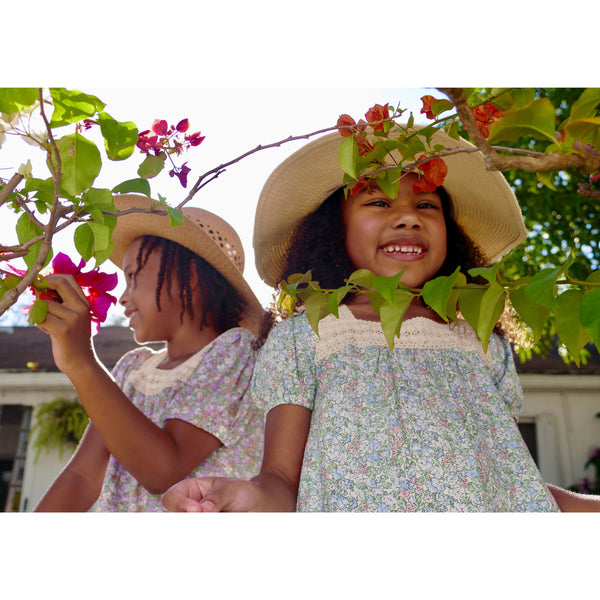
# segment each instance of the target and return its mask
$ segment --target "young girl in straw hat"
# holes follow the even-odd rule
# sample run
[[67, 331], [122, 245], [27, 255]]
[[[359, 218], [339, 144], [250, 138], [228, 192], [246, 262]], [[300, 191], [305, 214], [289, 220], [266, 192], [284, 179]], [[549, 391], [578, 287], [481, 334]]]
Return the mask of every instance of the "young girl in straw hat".
[[[346, 297], [337, 317], [330, 315], [321, 321], [317, 337], [303, 312], [276, 325], [262, 349], [253, 376], [252, 399], [267, 412], [264, 457], [260, 474], [250, 482], [210, 478], [185, 480], [169, 490], [162, 501], [169, 510], [432, 511], [554, 511], [560, 508], [597, 508], [594, 502], [545, 485], [515, 423], [523, 399], [509, 344], [502, 334], [492, 333], [487, 354], [467, 321], [447, 324], [417, 299], [409, 306], [393, 351], [388, 348], [379, 319], [364, 293]], [[404, 173], [397, 198], [391, 199], [375, 186], [344, 197], [337, 153], [340, 138], [336, 133], [314, 140], [288, 158], [274, 171], [263, 188], [257, 209], [254, 240], [258, 272], [272, 287], [292, 274], [310, 271], [323, 288], [339, 288], [354, 270], [367, 269], [379, 276], [392, 276], [405, 269], [400, 281], [412, 288], [420, 288], [431, 278], [491, 262], [524, 240], [526, 233], [515, 197], [501, 173], [487, 171], [479, 153], [456, 154], [445, 158], [449, 169], [443, 187], [431, 192], [418, 192], [416, 173]], [[442, 142], [448, 147], [469, 145], [437, 132], [430, 145]]]
[[[154, 205], [155, 212], [130, 212], [118, 218], [111, 260], [124, 271], [127, 287], [120, 300], [138, 343], [165, 341], [165, 348], [157, 352], [143, 346], [123, 355], [110, 375], [95, 356], [90, 339], [90, 321], [88, 305], [72, 276], [48, 276], [48, 285], [59, 293], [63, 303], [49, 302], [48, 318], [38, 327], [50, 335], [56, 365], [70, 378], [91, 421], [75, 454], [35, 508], [39, 511], [86, 511], [97, 501], [98, 511], [164, 511], [159, 496], [175, 482], [190, 475], [249, 477], [258, 472], [262, 454], [263, 418], [247, 395], [255, 358], [257, 336], [265, 313], [243, 277], [244, 253], [236, 232], [218, 216], [198, 208], [183, 208], [184, 224], [172, 228], [165, 211]], [[148, 209], [155, 204], [142, 195], [115, 196], [115, 206], [122, 211], [138, 208]]]

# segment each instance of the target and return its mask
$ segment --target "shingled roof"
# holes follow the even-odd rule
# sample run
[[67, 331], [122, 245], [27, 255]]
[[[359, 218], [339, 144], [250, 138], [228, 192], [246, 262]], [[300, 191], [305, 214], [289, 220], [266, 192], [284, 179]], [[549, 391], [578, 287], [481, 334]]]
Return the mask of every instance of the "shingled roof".
[[[36, 371], [57, 371], [52, 356], [50, 338], [36, 327], [0, 327], [0, 372], [28, 372], [27, 362], [38, 363]], [[567, 366], [555, 349], [544, 359], [536, 355], [525, 363], [521, 363], [518, 357], [515, 357], [517, 371], [521, 373], [566, 374], [600, 374], [600, 356], [594, 346], [589, 346], [591, 357], [586, 365], [577, 366], [573, 364]], [[93, 342], [97, 355], [109, 370], [124, 353], [136, 347], [132, 332], [129, 328], [117, 326], [102, 327]], [[153, 348], [163, 347], [162, 343], [150, 344]]]
[[[57, 371], [52, 355], [50, 337], [36, 327], [1, 327], [0, 332], [0, 371], [9, 372], [30, 371], [26, 363], [37, 363], [36, 371]], [[112, 369], [117, 360], [126, 352], [138, 346], [134, 340], [132, 331], [128, 328], [116, 326], [101, 327], [99, 333], [94, 339], [94, 347], [99, 358], [108, 369]], [[150, 344], [155, 348], [161, 348], [164, 344]]]

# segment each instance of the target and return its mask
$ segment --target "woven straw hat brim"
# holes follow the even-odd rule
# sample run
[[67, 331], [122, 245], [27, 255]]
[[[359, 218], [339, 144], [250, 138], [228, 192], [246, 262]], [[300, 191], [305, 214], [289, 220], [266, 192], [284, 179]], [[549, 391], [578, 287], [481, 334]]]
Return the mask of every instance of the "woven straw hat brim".
[[125, 253], [134, 240], [144, 235], [152, 235], [162, 237], [178, 243], [202, 257], [224, 276], [246, 302], [240, 325], [248, 329], [256, 336], [260, 329], [264, 310], [243, 276], [244, 262], [244, 251], [239, 237], [233, 228], [221, 218], [206, 210], [193, 207], [181, 209], [184, 216], [182, 224], [172, 228], [169, 218], [164, 209], [146, 196], [135, 194], [114, 195], [114, 205], [120, 212], [133, 208], [155, 209], [162, 212], [132, 212], [118, 217], [113, 236], [114, 248], [109, 259], [121, 270]]
[[[315, 210], [334, 191], [343, 185], [343, 172], [338, 162], [337, 153], [342, 139], [337, 131], [310, 142], [282, 162], [272, 173], [262, 189], [256, 210], [253, 242], [257, 272], [269, 286], [276, 287], [283, 278], [286, 258], [293, 231], [302, 218]], [[501, 172], [487, 170], [481, 151], [443, 156], [449, 170], [443, 185], [452, 198], [454, 218], [490, 262], [497, 260], [524, 240], [527, 233], [516, 197]], [[441, 130], [431, 137], [431, 146], [442, 143], [447, 148], [476, 148], [464, 139], [457, 140], [450, 137]]]

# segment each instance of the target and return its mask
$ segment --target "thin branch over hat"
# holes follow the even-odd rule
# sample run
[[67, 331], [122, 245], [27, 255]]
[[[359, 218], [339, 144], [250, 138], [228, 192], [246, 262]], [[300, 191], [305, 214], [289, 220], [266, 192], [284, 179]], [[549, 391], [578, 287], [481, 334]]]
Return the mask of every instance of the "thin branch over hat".
[[[339, 133], [332, 133], [311, 141], [286, 159], [273, 171], [262, 189], [256, 210], [253, 242], [257, 272], [267, 284], [275, 288], [282, 279], [293, 230], [305, 216], [311, 213], [335, 191], [343, 186], [343, 172], [338, 162], [338, 150], [341, 140]], [[506, 179], [500, 172], [487, 170], [481, 152], [469, 151], [443, 156], [449, 170], [442, 187], [451, 195], [454, 219], [477, 246], [489, 262], [493, 262], [523, 241], [527, 234], [518, 202]], [[431, 138], [429, 145], [423, 136], [419, 136], [429, 148], [441, 143], [448, 149], [461, 148], [473, 150], [474, 146], [462, 138], [457, 140], [439, 130]], [[395, 150], [386, 160], [390, 164], [402, 158]], [[413, 130], [419, 130], [422, 126], [415, 125]]]

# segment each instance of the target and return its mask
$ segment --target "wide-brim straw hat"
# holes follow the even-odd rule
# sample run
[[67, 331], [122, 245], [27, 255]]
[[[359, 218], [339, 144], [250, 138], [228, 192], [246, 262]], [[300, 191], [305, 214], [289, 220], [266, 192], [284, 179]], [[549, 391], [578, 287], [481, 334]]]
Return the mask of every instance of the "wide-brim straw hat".
[[145, 196], [137, 194], [114, 195], [114, 205], [120, 212], [135, 208], [143, 208], [150, 212], [132, 212], [118, 216], [113, 235], [114, 248], [109, 259], [121, 270], [125, 253], [133, 241], [144, 235], [153, 235], [171, 240], [187, 248], [207, 261], [233, 286], [245, 303], [240, 324], [257, 336], [259, 332], [264, 310], [243, 276], [245, 261], [243, 248], [239, 237], [235, 231], [225, 220], [206, 210], [195, 207], [182, 207], [183, 221], [182, 225], [172, 226], [165, 209], [156, 202]]
[[[283, 277], [293, 230], [305, 216], [316, 210], [325, 199], [343, 185], [343, 172], [338, 162], [337, 154], [342, 138], [337, 131], [311, 141], [283, 161], [270, 175], [261, 192], [256, 210], [253, 242], [257, 270], [261, 278], [272, 287], [276, 287]], [[479, 150], [443, 156], [449, 170], [442, 187], [451, 195], [454, 219], [482, 252], [487, 261], [494, 262], [523, 241], [527, 233], [516, 197], [501, 172], [486, 170], [483, 154]], [[464, 139], [454, 139], [441, 130], [432, 135], [429, 146], [424, 137], [420, 136], [426, 147], [442, 144], [447, 148], [476, 148]], [[401, 157], [394, 151], [395, 160]], [[388, 164], [394, 164], [388, 156]], [[416, 125], [413, 130], [422, 128]]]

